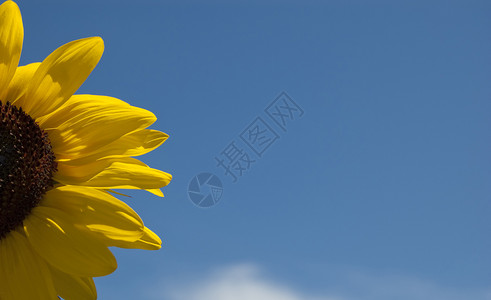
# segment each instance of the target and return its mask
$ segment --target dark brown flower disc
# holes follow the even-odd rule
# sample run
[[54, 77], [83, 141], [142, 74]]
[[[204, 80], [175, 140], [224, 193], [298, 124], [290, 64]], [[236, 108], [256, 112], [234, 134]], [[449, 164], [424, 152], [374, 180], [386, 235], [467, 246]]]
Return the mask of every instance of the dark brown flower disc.
[[56, 171], [57, 165], [48, 136], [28, 114], [8, 102], [4, 103], [0, 102], [0, 239], [12, 230], [18, 227], [40, 201], [45, 193], [53, 186], [53, 176]]

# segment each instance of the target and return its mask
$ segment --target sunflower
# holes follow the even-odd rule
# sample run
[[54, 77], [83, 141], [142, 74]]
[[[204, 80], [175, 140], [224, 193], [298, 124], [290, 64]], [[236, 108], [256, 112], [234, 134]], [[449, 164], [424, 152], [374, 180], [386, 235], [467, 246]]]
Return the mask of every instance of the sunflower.
[[73, 95], [100, 60], [104, 47], [102, 38], [94, 37], [77, 40], [61, 46], [40, 63], [18, 66], [23, 40], [23, 24], [18, 6], [11, 0], [0, 5], [0, 300], [55, 299], [59, 296], [69, 300], [97, 298], [93, 277], [103, 276], [112, 273], [117, 267], [116, 261], [108, 247], [136, 248], [150, 250], [159, 249], [161, 245], [159, 237], [145, 227], [139, 216], [127, 205], [113, 196], [113, 189], [142, 189], [163, 197], [160, 188], [170, 183], [171, 175], [149, 167], [133, 157], [144, 154], [160, 146], [169, 136], [159, 131], [147, 129], [157, 119], [150, 111], [135, 107], [115, 98], [95, 95]]

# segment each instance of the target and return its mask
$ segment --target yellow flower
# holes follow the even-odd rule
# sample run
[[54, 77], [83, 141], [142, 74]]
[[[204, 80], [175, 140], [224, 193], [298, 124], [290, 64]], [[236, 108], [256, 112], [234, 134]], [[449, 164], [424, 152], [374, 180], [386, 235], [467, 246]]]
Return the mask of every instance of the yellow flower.
[[98, 298], [92, 277], [108, 275], [116, 269], [117, 263], [108, 246], [159, 250], [161, 243], [159, 237], [145, 227], [139, 216], [127, 205], [109, 194], [112, 189], [142, 189], [163, 197], [160, 188], [170, 183], [171, 175], [149, 167], [133, 157], [144, 154], [158, 147], [167, 139], [167, 135], [159, 131], [146, 129], [157, 119], [152, 113], [111, 97], [91, 95], [73, 95], [99, 61], [104, 47], [102, 38], [94, 37], [73, 41], [58, 48], [41, 63], [18, 66], [23, 40], [23, 26], [19, 7], [11, 0], [0, 5], [0, 300], [55, 299], [57, 295], [69, 300]]

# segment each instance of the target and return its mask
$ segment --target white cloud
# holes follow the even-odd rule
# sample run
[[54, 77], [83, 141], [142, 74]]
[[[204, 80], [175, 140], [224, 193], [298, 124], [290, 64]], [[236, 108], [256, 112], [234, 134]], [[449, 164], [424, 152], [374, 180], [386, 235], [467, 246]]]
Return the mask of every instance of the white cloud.
[[205, 279], [201, 280], [190, 285], [186, 284], [168, 291], [163, 299], [176, 300], [345, 300], [340, 298], [328, 297], [313, 297], [299, 293], [285, 286], [264, 277], [257, 266], [249, 264], [240, 264], [218, 270], [205, 276]]
[[[258, 266], [250, 264], [238, 264], [203, 274], [197, 279], [177, 279], [178, 283], [168, 284], [159, 287], [160, 293], [151, 299], [166, 300], [391, 300], [395, 299], [406, 300], [491, 300], [491, 291], [466, 291], [442, 287], [417, 279], [399, 276], [378, 276], [370, 275], [360, 272], [341, 272], [335, 277], [341, 277], [342, 285], [333, 290], [326, 291], [321, 295], [311, 295], [267, 277]], [[156, 291], [155, 287], [147, 290]]]

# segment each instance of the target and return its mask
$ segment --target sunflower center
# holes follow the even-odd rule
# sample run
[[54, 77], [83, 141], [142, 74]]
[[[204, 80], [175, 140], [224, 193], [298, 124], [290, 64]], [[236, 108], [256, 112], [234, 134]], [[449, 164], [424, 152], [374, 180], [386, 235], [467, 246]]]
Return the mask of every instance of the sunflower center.
[[20, 226], [31, 211], [39, 202], [48, 189], [53, 186], [52, 176], [56, 171], [57, 165], [47, 133], [42, 130], [32, 118], [20, 109], [8, 102], [4, 105], [0, 100], [0, 240], [12, 230]]

